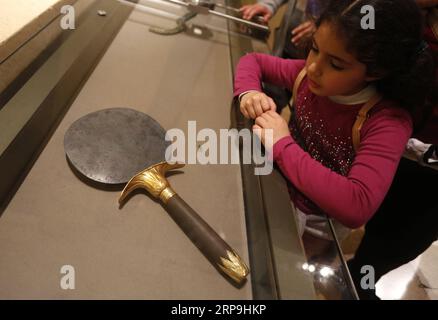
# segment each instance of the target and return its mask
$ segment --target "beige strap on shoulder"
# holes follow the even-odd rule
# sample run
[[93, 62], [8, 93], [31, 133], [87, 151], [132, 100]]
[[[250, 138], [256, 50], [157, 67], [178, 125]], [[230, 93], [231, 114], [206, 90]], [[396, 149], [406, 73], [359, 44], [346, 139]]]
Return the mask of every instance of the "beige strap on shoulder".
[[293, 94], [288, 106], [284, 107], [281, 112], [281, 116], [285, 119], [285, 121], [289, 123], [293, 110], [295, 102], [296, 104], [297, 96], [297, 92], [300, 85], [302, 81], [306, 75], [306, 70], [307, 69], [303, 68], [296, 78], [292, 91]]
[[368, 117], [368, 113], [382, 98], [381, 94], [376, 94], [361, 108], [357, 115], [356, 120], [353, 126], [352, 131], [352, 139], [353, 145], [355, 152], [357, 152], [359, 148], [360, 142], [360, 131], [364, 123], [367, 119]]
[[293, 109], [293, 104], [296, 104], [297, 96], [298, 89], [303, 80], [307, 73], [306, 72], [306, 68], [303, 68], [296, 78], [293, 88], [293, 102], [295, 103], [291, 104], [290, 103], [290, 108]]

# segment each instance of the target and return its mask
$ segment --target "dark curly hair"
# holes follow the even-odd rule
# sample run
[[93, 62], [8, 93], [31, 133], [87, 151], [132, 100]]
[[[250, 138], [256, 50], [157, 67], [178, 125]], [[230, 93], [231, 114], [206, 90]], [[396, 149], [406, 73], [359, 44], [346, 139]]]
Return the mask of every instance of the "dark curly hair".
[[[422, 33], [424, 25], [423, 18], [419, 8], [413, 0], [329, 0], [316, 22], [317, 27], [326, 22], [333, 23], [338, 32], [345, 38], [348, 51], [355, 55], [360, 62], [366, 65], [368, 76], [381, 77], [381, 79], [374, 81], [378, 91], [386, 98], [397, 102], [399, 106], [409, 111], [414, 121], [415, 128], [419, 130], [430, 114], [432, 109], [438, 102], [438, 91], [435, 61], [432, 52], [422, 38]], [[365, 15], [360, 11], [364, 5], [373, 6], [375, 14], [375, 29], [362, 29], [361, 22]]]

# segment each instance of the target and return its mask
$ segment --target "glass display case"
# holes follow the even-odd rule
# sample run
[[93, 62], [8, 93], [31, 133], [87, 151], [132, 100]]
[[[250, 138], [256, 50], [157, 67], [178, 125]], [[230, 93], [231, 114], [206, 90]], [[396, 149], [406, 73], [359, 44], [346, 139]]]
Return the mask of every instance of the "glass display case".
[[[247, 280], [241, 287], [229, 282], [206, 260], [170, 218], [160, 204], [144, 194], [136, 194], [121, 209], [117, 204], [120, 188], [96, 188], [76, 177], [65, 156], [63, 141], [66, 131], [74, 121], [92, 112], [107, 108], [131, 108], [154, 117], [166, 130], [177, 128], [189, 135], [188, 123], [195, 120], [197, 132], [207, 127], [218, 133], [223, 129], [248, 129], [252, 124], [243, 118], [233, 97], [234, 68], [242, 55], [253, 51], [270, 53], [266, 40], [270, 32], [256, 20], [250, 25], [239, 22], [237, 8], [241, 6], [240, 1], [203, 5], [193, 2], [191, 8], [176, 1], [152, 0], [128, 1], [79, 0], [74, 3], [76, 23], [75, 29], [61, 29], [61, 13], [0, 63], [0, 72], [11, 80], [3, 86], [0, 98], [0, 200], [2, 205], [0, 220], [0, 298], [129, 299], [356, 299], [356, 294], [333, 230], [328, 223], [330, 239], [299, 238], [294, 210], [291, 205], [285, 179], [276, 168], [270, 175], [254, 175], [255, 164], [189, 164], [179, 173], [168, 177], [172, 184], [213, 229], [239, 253], [251, 270]], [[64, 290], [60, 285], [63, 266], [73, 266], [76, 277], [75, 290]], [[20, 70], [12, 74], [14, 67], [31, 52], [39, 52]]]

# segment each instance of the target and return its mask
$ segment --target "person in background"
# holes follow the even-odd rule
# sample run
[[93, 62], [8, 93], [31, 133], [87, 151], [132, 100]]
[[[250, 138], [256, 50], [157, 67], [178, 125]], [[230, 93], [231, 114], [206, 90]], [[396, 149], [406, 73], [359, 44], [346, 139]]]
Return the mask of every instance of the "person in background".
[[[348, 261], [348, 266], [360, 298], [366, 300], [378, 300], [375, 289], [371, 288], [362, 288], [361, 280], [364, 275], [360, 272], [365, 265], [373, 266], [376, 283], [385, 274], [415, 259], [427, 249], [438, 239], [438, 204], [436, 200], [438, 177], [438, 104], [430, 105], [430, 110], [406, 146], [406, 151], [397, 170], [395, 177], [387, 196], [377, 212], [367, 224], [365, 228], [365, 234], [355, 254], [354, 258]], [[438, 30], [433, 30], [433, 20], [428, 18], [423, 34], [423, 38], [427, 42], [435, 60], [438, 64]], [[437, 11], [438, 0], [416, 0], [417, 5], [423, 9], [426, 18], [433, 10]], [[435, 21], [438, 25], [438, 14]], [[436, 73], [438, 79], [438, 68]]]
[[[256, 4], [242, 6], [240, 10], [244, 19], [251, 20], [254, 16], [258, 15], [262, 16], [264, 21], [267, 23], [274, 15], [280, 6], [288, 2], [288, 0], [258, 0]], [[290, 41], [296, 46], [310, 38], [315, 31], [314, 19], [309, 18], [297, 26], [295, 26], [291, 31], [291, 37]], [[438, 30], [433, 30], [429, 25], [425, 30], [424, 37], [434, 51], [438, 53]], [[306, 12], [315, 18], [321, 10], [321, 3], [318, 1], [312, 0], [308, 0]], [[415, 0], [419, 7], [425, 10], [430, 10], [435, 7], [435, 10], [438, 11], [438, 0]], [[291, 19], [287, 16], [290, 10], [285, 15], [285, 20]], [[289, 2], [295, 4], [294, 0]], [[291, 58], [297, 58], [296, 56]]]
[[287, 3], [287, 8], [279, 29], [276, 34], [273, 51], [275, 55], [287, 58], [299, 58], [304, 56], [300, 49], [311, 36], [315, 30], [315, 26], [312, 20], [315, 20], [320, 11], [320, 7], [319, 0], [300, 0], [296, 1], [292, 0], [259, 0], [256, 4], [242, 6], [240, 10], [244, 19], [250, 20], [257, 15], [262, 16], [263, 20], [267, 23], [278, 10], [280, 6]]
[[258, 15], [262, 17], [265, 23], [268, 23], [275, 13], [279, 7], [287, 2], [287, 0], [259, 0], [257, 4], [245, 5], [240, 8], [240, 12], [242, 13], [242, 18], [250, 21], [253, 17]]

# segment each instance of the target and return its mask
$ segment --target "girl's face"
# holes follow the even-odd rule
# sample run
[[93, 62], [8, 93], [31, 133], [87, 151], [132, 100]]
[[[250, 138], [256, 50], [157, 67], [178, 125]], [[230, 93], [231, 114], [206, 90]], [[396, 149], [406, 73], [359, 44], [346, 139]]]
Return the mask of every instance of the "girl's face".
[[328, 22], [323, 22], [314, 34], [312, 42], [312, 48], [307, 59], [306, 65], [310, 91], [319, 96], [351, 95], [357, 93], [367, 85], [367, 81], [374, 80], [366, 76], [366, 66], [355, 59], [355, 57], [346, 50], [345, 41], [339, 34], [333, 24]]

